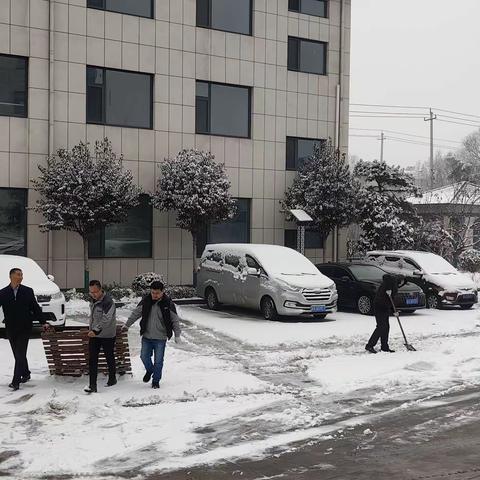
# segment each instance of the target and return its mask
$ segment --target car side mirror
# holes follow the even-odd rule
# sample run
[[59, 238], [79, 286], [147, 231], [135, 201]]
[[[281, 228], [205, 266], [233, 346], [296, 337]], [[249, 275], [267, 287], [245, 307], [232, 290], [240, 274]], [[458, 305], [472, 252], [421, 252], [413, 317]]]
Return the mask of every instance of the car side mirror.
[[47, 277], [49, 280], [53, 282], [55, 278], [53, 275], [49, 274], [48, 273]]
[[342, 276], [340, 279], [341, 281], [346, 282], [350, 282], [351, 278], [350, 280], [350, 277], [346, 276]]
[[260, 275], [260, 270], [258, 270], [254, 268], [249, 267], [248, 269], [247, 267], [247, 275], [255, 276], [259, 277]]
[[415, 270], [412, 275], [414, 276], [412, 277], [418, 278], [422, 278], [424, 274], [423, 272], [419, 270]]

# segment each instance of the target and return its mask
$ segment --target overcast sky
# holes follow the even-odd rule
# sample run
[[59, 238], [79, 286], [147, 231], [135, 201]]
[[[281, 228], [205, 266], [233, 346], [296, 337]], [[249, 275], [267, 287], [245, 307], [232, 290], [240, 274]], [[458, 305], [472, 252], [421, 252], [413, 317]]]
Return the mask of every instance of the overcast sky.
[[[479, 118], [470, 117], [468, 122], [480, 125], [480, 0], [352, 0], [351, 77], [351, 103], [379, 104], [434, 107], [462, 113], [478, 115]], [[380, 143], [376, 136], [382, 129], [429, 137], [429, 123], [420, 118], [411, 119], [363, 118], [354, 118], [351, 112], [350, 154], [369, 160], [380, 157]], [[429, 159], [429, 147], [388, 140], [388, 136], [429, 143], [428, 137], [424, 139], [386, 132], [384, 159], [389, 163], [405, 166], [414, 165]], [[436, 143], [443, 147], [458, 145], [447, 140], [460, 142], [464, 136], [475, 130], [476, 126], [466, 126], [434, 121]], [[392, 113], [405, 112], [428, 115], [428, 110], [364, 107], [351, 105], [350, 112], [362, 110], [371, 112], [381, 110]], [[446, 112], [436, 112], [445, 115], [457, 117], [459, 115]], [[351, 135], [373, 135], [374, 137], [360, 138]], [[438, 117], [456, 123], [457, 119]]]

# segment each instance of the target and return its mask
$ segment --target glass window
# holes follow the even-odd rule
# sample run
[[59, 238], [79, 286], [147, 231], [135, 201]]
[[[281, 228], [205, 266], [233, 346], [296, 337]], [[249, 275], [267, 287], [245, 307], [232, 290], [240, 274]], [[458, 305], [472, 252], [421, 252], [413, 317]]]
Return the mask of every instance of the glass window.
[[[324, 243], [323, 237], [320, 232], [313, 227], [306, 227], [305, 234], [305, 241], [304, 245], [305, 249], [323, 249]], [[285, 230], [284, 237], [284, 246], [297, 250], [297, 229], [289, 229]]]
[[197, 255], [201, 256], [206, 244], [223, 243], [250, 243], [250, 199], [237, 199], [237, 213], [231, 220], [215, 224], [211, 224], [204, 227], [199, 233], [197, 241]]
[[250, 138], [250, 88], [221, 84], [196, 81], [196, 133], [239, 137], [246, 138]]
[[316, 144], [324, 143], [326, 141], [322, 139], [311, 139], [292, 137], [287, 137], [286, 148], [286, 170], [298, 171], [306, 160], [313, 155], [315, 143]]
[[126, 127], [144, 128], [153, 129], [152, 121], [153, 101], [153, 75], [93, 67], [87, 67], [87, 122], [92, 123]]
[[251, 23], [252, 9], [251, 0], [197, 0], [197, 26], [210, 28], [237, 33], [251, 35]]
[[364, 281], [382, 282], [383, 276], [386, 272], [383, 270], [375, 266], [361, 265], [351, 265], [350, 270], [356, 278], [357, 280]]
[[131, 15], [153, 18], [153, 0], [87, 0], [87, 7], [94, 8]]
[[0, 254], [26, 255], [26, 223], [27, 189], [5, 188], [0, 188]]
[[131, 210], [125, 223], [115, 224], [107, 226], [94, 234], [89, 240], [89, 256], [93, 258], [125, 257], [142, 258], [152, 258], [152, 208], [148, 195], [141, 195], [139, 205]]
[[6, 116], [27, 117], [28, 85], [28, 59], [23, 57], [19, 57], [7, 55], [0, 55], [0, 115]]
[[327, 17], [328, 13], [327, 7], [329, 2], [326, 0], [289, 0], [289, 10], [310, 15], [322, 17]]
[[288, 37], [288, 69], [290, 70], [316, 74], [326, 75], [326, 60], [327, 44], [323, 42], [314, 41], [296, 38], [294, 37]]

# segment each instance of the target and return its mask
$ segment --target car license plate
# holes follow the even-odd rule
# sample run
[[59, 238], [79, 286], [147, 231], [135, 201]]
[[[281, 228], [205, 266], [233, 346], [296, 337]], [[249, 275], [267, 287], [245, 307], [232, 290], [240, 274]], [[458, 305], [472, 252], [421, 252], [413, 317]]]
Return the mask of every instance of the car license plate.
[[325, 306], [321, 305], [323, 306], [313, 306], [311, 307], [311, 311], [312, 313], [316, 313], [325, 312], [326, 310]]
[[418, 303], [418, 299], [414, 298], [409, 298], [411, 299], [406, 299], [406, 304], [409, 305], [417, 305]]

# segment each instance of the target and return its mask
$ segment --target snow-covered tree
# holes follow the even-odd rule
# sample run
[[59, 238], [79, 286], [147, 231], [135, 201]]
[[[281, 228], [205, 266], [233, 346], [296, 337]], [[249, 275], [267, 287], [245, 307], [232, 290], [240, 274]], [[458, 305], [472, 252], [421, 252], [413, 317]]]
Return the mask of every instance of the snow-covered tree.
[[343, 227], [349, 225], [355, 217], [355, 207], [358, 190], [358, 184], [353, 179], [346, 158], [332, 144], [331, 140], [315, 146], [313, 154], [299, 169], [292, 185], [285, 193], [285, 199], [280, 203], [285, 211], [298, 208], [307, 212], [312, 218], [315, 225], [325, 238], [336, 227]]
[[125, 222], [129, 210], [138, 204], [140, 189], [134, 185], [131, 172], [122, 168], [122, 158], [115, 153], [109, 140], [106, 138], [101, 141], [97, 141], [92, 152], [88, 143], [81, 142], [70, 150], [59, 149], [56, 154], [48, 158], [46, 166], [39, 165], [40, 175], [33, 181], [34, 189], [39, 192], [40, 197], [33, 209], [43, 215], [44, 220], [40, 225], [41, 231], [64, 230], [76, 232], [82, 237], [84, 248], [84, 287], [88, 287], [89, 276], [88, 253], [88, 238], [97, 230], [110, 224]]
[[230, 194], [230, 183], [225, 170], [224, 164], [219, 164], [214, 161], [214, 155], [208, 152], [191, 149], [182, 151], [175, 157], [166, 159], [160, 166], [161, 173], [153, 199], [153, 205], [161, 211], [176, 211], [176, 223], [179, 228], [189, 231], [192, 235], [193, 247], [193, 278], [195, 283], [197, 267], [196, 251], [197, 247], [197, 236], [201, 228], [208, 224], [218, 223], [232, 218], [236, 211], [235, 201]]
[[414, 242], [413, 235], [415, 226], [420, 221], [413, 207], [406, 199], [418, 193], [413, 177], [407, 174], [400, 167], [387, 165], [385, 162], [376, 160], [372, 162], [359, 161], [355, 167], [353, 175], [363, 183], [358, 199], [358, 218], [362, 233], [359, 242], [360, 250], [411, 248]]
[[433, 220], [427, 221], [421, 220], [419, 224], [416, 226], [414, 234], [414, 248], [417, 250], [431, 252], [441, 256], [449, 261], [453, 261], [454, 243], [453, 237], [440, 220]]
[[471, 273], [475, 273], [480, 271], [480, 251], [475, 249], [470, 249], [463, 252], [459, 257], [459, 265], [458, 263], [459, 268], [463, 270]]

